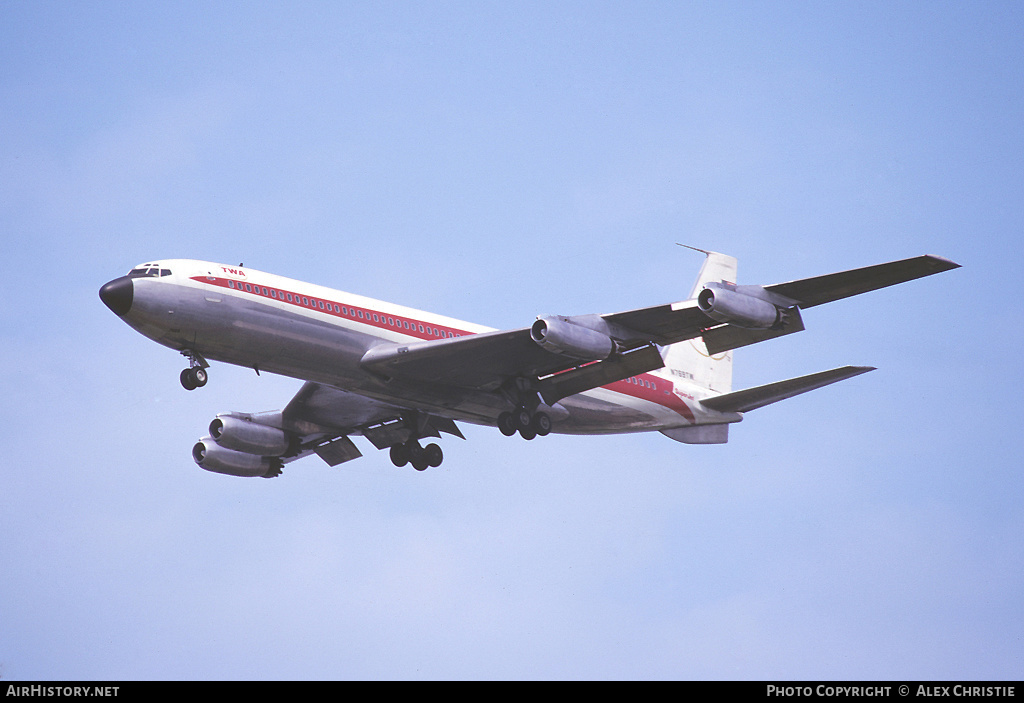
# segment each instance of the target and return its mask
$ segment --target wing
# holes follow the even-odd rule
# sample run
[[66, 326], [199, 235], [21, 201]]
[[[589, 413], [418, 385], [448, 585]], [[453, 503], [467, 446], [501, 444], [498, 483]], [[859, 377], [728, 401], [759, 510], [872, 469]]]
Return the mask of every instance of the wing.
[[540, 376], [560, 371], [579, 363], [545, 350], [531, 340], [529, 327], [513, 330], [490, 332], [453, 338], [403, 344], [381, 344], [370, 349], [360, 361], [363, 368], [388, 378], [396, 377], [423, 383], [486, 391], [496, 390], [508, 378], [525, 375]]
[[258, 413], [222, 413], [210, 425], [210, 437], [200, 439], [193, 451], [194, 460], [204, 469], [232, 475], [273, 477], [280, 474], [283, 465], [315, 453], [332, 466], [363, 456], [349, 436], [361, 433], [379, 449], [404, 443], [411, 438], [439, 437], [442, 431], [463, 438], [462, 434], [452, 420], [389, 404], [350, 392], [313, 382], [306, 382], [284, 410]]
[[[498, 391], [523, 378], [548, 402], [664, 366], [655, 348], [702, 336], [709, 353], [717, 353], [803, 330], [802, 309], [959, 267], [955, 263], [935, 256], [920, 257], [768, 286], [739, 286], [727, 281], [702, 280], [705, 286], [754, 303], [770, 313], [772, 322], [752, 327], [746, 318], [734, 319], [704, 310], [697, 299], [602, 315], [542, 318], [531, 327], [447, 339], [399, 344], [381, 344], [369, 350], [362, 359], [362, 367], [387, 379], [398, 378], [405, 381], [481, 391]], [[537, 341], [536, 326], [543, 321], [548, 331], [563, 330], [565, 339], [546, 344]]]
[[804, 330], [800, 310], [957, 268], [959, 264], [940, 257], [925, 255], [907, 259], [789, 282], [764, 286], [731, 286], [730, 290], [773, 304], [780, 313], [779, 323], [766, 329], [752, 329], [732, 324], [719, 325], [706, 331], [703, 336], [708, 352], [714, 354]]
[[807, 308], [961, 267], [960, 265], [944, 258], [925, 255], [913, 258], [784, 283], [766, 286], [765, 289], [796, 301], [801, 308]]
[[[304, 443], [331, 465], [361, 456], [356, 448], [355, 455], [337, 454], [343, 447], [347, 453], [349, 445], [355, 449], [347, 435], [362, 434], [380, 450], [406, 441], [415, 433], [418, 438], [437, 437], [443, 432], [464, 438], [454, 421], [448, 418], [433, 415], [387, 403], [334, 387], [307, 381], [281, 414], [283, 428], [304, 437]], [[340, 461], [332, 461], [336, 455], [342, 457]]]

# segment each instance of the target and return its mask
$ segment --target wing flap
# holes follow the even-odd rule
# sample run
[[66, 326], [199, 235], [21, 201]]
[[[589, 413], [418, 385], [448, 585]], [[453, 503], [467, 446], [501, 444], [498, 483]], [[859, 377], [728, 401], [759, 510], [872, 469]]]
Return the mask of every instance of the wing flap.
[[662, 356], [654, 346], [647, 346], [602, 361], [589, 364], [542, 379], [538, 384], [538, 389], [545, 403], [552, 405], [566, 397], [643, 373], [664, 367]]
[[722, 325], [706, 331], [702, 336], [709, 354], [715, 354], [801, 331], [805, 329], [800, 312], [798, 308], [792, 308], [788, 312], [783, 326], [779, 329], [749, 329], [728, 325]]
[[343, 436], [329, 442], [315, 447], [313, 451], [330, 466], [335, 466], [348, 461], [361, 457], [362, 454], [349, 437]]

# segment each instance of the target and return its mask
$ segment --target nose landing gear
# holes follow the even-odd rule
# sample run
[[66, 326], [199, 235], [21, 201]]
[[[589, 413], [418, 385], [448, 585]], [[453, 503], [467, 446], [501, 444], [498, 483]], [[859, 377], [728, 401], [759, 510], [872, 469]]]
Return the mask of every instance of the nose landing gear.
[[191, 367], [183, 370], [180, 375], [180, 381], [182, 386], [187, 390], [193, 390], [197, 388], [205, 386], [208, 380], [208, 374], [204, 368], [200, 367]]
[[181, 352], [183, 356], [187, 357], [189, 361], [189, 368], [184, 369], [181, 373], [179, 379], [181, 384], [185, 389], [190, 391], [205, 386], [208, 381], [208, 374], [207, 369], [209, 365], [207, 361], [197, 352], [186, 349]]

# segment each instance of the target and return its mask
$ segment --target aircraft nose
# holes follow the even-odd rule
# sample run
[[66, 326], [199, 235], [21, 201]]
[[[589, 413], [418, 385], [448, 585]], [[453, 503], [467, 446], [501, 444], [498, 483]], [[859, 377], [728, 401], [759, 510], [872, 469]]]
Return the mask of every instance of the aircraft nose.
[[127, 276], [122, 276], [107, 283], [100, 288], [99, 295], [104, 304], [116, 314], [120, 316], [126, 315], [132, 307], [134, 291], [132, 279]]

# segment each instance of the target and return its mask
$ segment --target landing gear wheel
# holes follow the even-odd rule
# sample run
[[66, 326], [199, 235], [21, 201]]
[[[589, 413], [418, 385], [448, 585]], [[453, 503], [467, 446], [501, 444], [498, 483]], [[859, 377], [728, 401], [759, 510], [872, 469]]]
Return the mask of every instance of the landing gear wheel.
[[520, 428], [519, 432], [523, 439], [527, 440], [531, 440], [535, 438], [537, 434], [534, 429], [530, 428]]
[[550, 418], [545, 412], [539, 412], [534, 415], [531, 425], [537, 436], [545, 436], [550, 433], [552, 426]]
[[528, 409], [521, 407], [516, 410], [513, 415], [517, 429], [521, 432], [525, 429], [529, 429], [531, 427], [532, 415]]
[[497, 425], [502, 434], [506, 436], [512, 436], [517, 432], [517, 427], [514, 419], [512, 413], [504, 412], [499, 415], [497, 422]]
[[201, 367], [185, 368], [181, 373], [179, 379], [182, 385], [185, 389], [190, 391], [206, 385], [208, 380], [208, 373]]
[[427, 459], [425, 450], [417, 443], [406, 445], [407, 447], [410, 462], [413, 468], [418, 471], [424, 471], [429, 465]]
[[409, 452], [406, 446], [401, 444], [391, 446], [390, 451], [390, 458], [393, 464], [397, 467], [402, 467], [409, 463]]
[[443, 453], [440, 447], [436, 444], [431, 443], [426, 448], [425, 446], [423, 454], [428, 466], [436, 468], [440, 466], [443, 460]]

